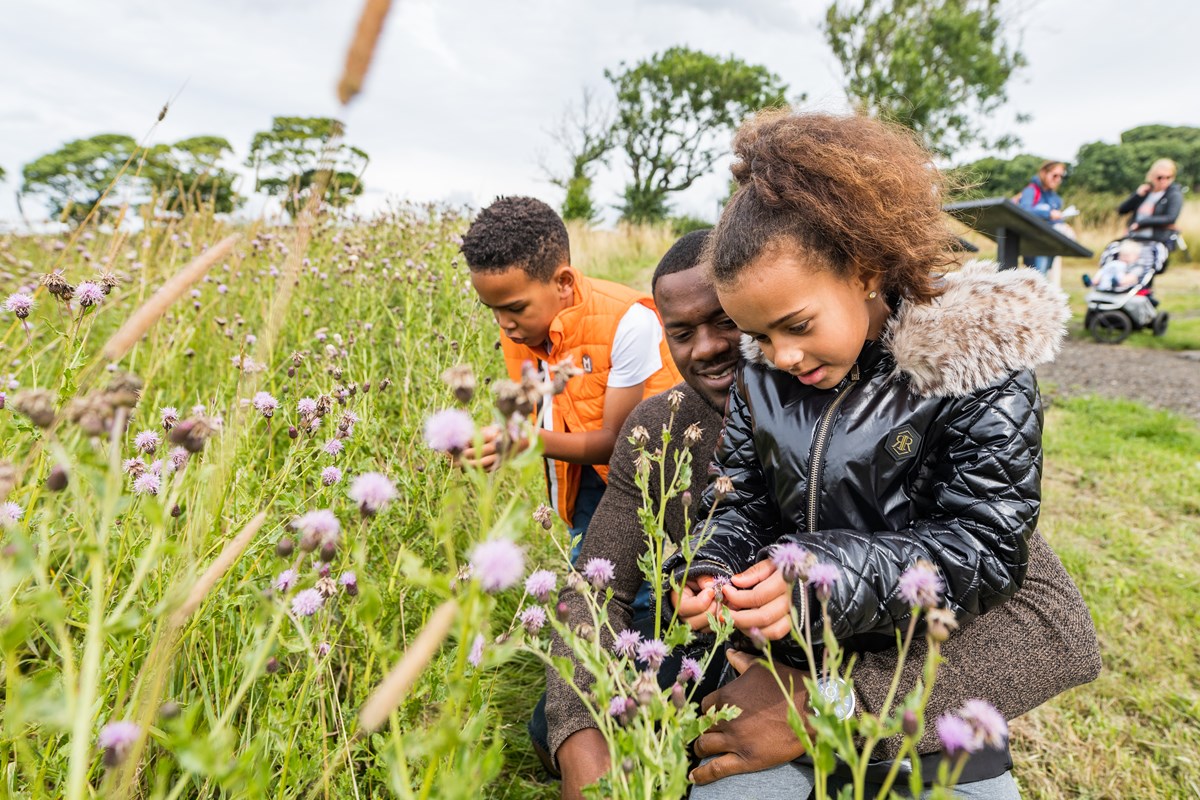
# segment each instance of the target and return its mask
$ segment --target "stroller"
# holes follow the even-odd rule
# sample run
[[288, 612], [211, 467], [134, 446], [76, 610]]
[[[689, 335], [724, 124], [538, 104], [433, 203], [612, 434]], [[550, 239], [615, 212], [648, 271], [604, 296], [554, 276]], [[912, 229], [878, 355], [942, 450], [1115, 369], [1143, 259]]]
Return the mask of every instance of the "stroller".
[[[1152, 284], [1154, 277], [1165, 270], [1169, 252], [1164, 244], [1150, 240], [1129, 238], [1116, 240], [1107, 246], [1100, 256], [1100, 269], [1094, 280], [1084, 275], [1084, 285], [1092, 289], [1087, 298], [1085, 326], [1097, 342], [1111, 344], [1121, 343], [1134, 331], [1150, 328], [1155, 336], [1162, 336], [1167, 330], [1169, 314], [1158, 309], [1158, 301], [1153, 297]], [[1129, 243], [1136, 244], [1136, 262], [1121, 261], [1120, 256], [1133, 250]]]

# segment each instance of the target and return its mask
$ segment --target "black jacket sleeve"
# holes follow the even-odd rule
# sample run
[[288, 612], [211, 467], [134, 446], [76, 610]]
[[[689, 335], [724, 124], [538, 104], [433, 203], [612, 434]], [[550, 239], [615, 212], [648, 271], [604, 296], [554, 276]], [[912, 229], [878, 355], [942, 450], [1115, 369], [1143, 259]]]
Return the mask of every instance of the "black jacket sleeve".
[[[1164, 206], [1162, 214], [1154, 214], [1136, 221], [1140, 227], [1162, 227], [1175, 224], [1182, 209], [1183, 202], [1182, 193], [1177, 185], [1173, 184], [1166, 191], [1160, 204]], [[1156, 212], [1159, 206], [1156, 205]]]
[[1145, 196], [1141, 195], [1135, 190], [1117, 208], [1117, 213], [1122, 214], [1126, 214], [1133, 213], [1145, 198]]
[[[785, 536], [815, 554], [820, 561], [836, 564], [840, 573], [829, 601], [830, 622], [838, 640], [874, 634], [888, 636], [908, 625], [911, 609], [898, 593], [900, 575], [920, 558], [935, 564], [945, 583], [945, 602], [963, 624], [1011, 598], [1022, 585], [1028, 564], [1028, 541], [1035, 530], [1040, 508], [1042, 411], [1035, 377], [1029, 370], [1011, 374], [974, 394], [952, 402], [935, 456], [932, 500], [911, 525], [899, 531], [822, 530]], [[814, 612], [813, 625], [821, 623]]]
[[[731, 390], [723, 429], [709, 473], [709, 481], [698, 508], [695, 527], [689, 541], [693, 556], [689, 569], [683, 550], [673, 555], [664, 566], [664, 573], [679, 583], [689, 576], [706, 575], [730, 576], [746, 569], [758, 560], [760, 550], [777, 540], [780, 534], [780, 512], [775, 500], [767, 490], [767, 483], [754, 446], [752, 412], [745, 399], [745, 392], [740, 375]], [[732, 482], [732, 490], [718, 501], [716, 489], [717, 478], [726, 477]], [[704, 524], [711, 511], [712, 515], [708, 525]]]

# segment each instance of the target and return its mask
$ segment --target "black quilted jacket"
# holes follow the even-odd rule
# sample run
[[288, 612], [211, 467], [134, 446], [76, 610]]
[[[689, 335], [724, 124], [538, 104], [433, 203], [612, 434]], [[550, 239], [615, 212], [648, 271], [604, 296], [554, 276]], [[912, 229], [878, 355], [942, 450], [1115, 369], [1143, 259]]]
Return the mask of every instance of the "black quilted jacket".
[[[892, 316], [883, 343], [867, 342], [851, 375], [832, 391], [807, 387], [750, 351], [733, 390], [711, 474], [730, 477], [734, 489], [719, 505], [691, 564], [690, 574], [732, 575], [768, 555], [770, 545], [792, 540], [840, 570], [829, 605], [833, 634], [851, 650], [870, 651], [894, 647], [894, 629], [907, 627], [911, 609], [897, 594], [899, 575], [921, 558], [935, 564], [946, 585], [945, 602], [963, 625], [1013, 596], [1025, 577], [1029, 539], [1036, 527], [1040, 504], [1042, 412], [1032, 365], [1051, 359], [1061, 338], [1066, 311], [1062, 296], [1030, 271], [997, 273], [990, 267], [974, 266], [948, 277], [951, 288], [936, 306], [912, 307]], [[819, 628], [815, 598], [798, 596], [797, 603]], [[683, 558], [678, 553], [666, 568], [677, 581], [685, 576]], [[715, 498], [711, 480], [697, 518], [704, 519]]]

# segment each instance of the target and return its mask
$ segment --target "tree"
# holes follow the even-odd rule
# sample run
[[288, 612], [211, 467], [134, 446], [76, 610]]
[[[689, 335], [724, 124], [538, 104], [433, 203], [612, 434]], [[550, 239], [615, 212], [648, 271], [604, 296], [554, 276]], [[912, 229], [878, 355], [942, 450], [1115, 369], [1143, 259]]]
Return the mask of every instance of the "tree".
[[[100, 134], [87, 139], [74, 140], [24, 166], [22, 194], [38, 197], [46, 203], [52, 215], [57, 217], [65, 212], [72, 223], [82, 222], [97, 204], [109, 186], [115, 182], [123, 166], [137, 150], [137, 143], [132, 137], [121, 134]], [[118, 187], [132, 187], [136, 184], [131, 170], [127, 170], [118, 183]], [[105, 205], [117, 205], [115, 198], [111, 192]]]
[[950, 176], [954, 185], [962, 186], [966, 195], [973, 197], [1013, 196], [1022, 190], [1046, 159], [1040, 156], [1029, 154], [1020, 154], [1009, 159], [993, 156], [986, 157], [950, 170]]
[[728, 150], [725, 137], [749, 114], [763, 107], [784, 104], [786, 88], [778, 76], [761, 66], [750, 65], [732, 56], [724, 59], [684, 47], [675, 47], [628, 67], [622, 62], [620, 71], [604, 71], [615, 90], [618, 103], [614, 142], [624, 151], [633, 179], [625, 187], [622, 219], [637, 222], [664, 220], [669, 211], [668, 194], [687, 189], [697, 178], [708, 173], [719, 156]]
[[256, 189], [283, 198], [284, 207], [293, 218], [306, 203], [313, 187], [323, 178], [322, 173], [328, 171], [328, 180], [323, 201], [334, 207], [344, 207], [363, 191], [361, 175], [370, 159], [365, 152], [340, 141], [344, 126], [338, 120], [328, 118], [274, 117], [270, 130], [257, 132], [252, 139], [247, 165], [255, 169]]
[[1094, 192], [1128, 193], [1142, 183], [1151, 164], [1159, 158], [1170, 158], [1176, 162], [1179, 169], [1177, 180], [1181, 185], [1195, 189], [1200, 187], [1200, 128], [1145, 125], [1122, 132], [1120, 144], [1097, 142], [1086, 144], [1080, 148], [1072, 174], [1073, 183], [1080, 188]]
[[5, 180], [6, 172], [2, 166], [0, 166], [0, 181], [1, 181]]
[[220, 166], [219, 161], [233, 153], [232, 145], [224, 138], [215, 136], [198, 136], [182, 140], [171, 145], [159, 145], [149, 150], [141, 173], [154, 191], [163, 210], [169, 213], [185, 214], [206, 207], [217, 213], [229, 213], [239, 206], [243, 199], [234, 189], [236, 174]]
[[1027, 63], [1017, 46], [1007, 43], [1005, 22], [1000, 13], [1000, 0], [852, 0], [848, 3], [835, 2], [827, 9], [823, 32], [844, 72], [846, 94], [868, 113], [900, 123], [917, 132], [931, 151], [945, 158], [964, 146], [976, 144], [1004, 151], [1020, 142], [1013, 133], [990, 139], [981, 124], [1007, 101], [1007, 85], [1013, 74]]
[[566, 191], [561, 210], [564, 220], [580, 220], [591, 223], [599, 218], [599, 209], [592, 199], [593, 171], [595, 163], [606, 163], [608, 154], [613, 146], [614, 131], [611, 111], [598, 104], [591, 89], [584, 87], [579, 106], [572, 105], [568, 107], [558, 125], [549, 135], [566, 155], [568, 167], [560, 172], [543, 163], [542, 167], [551, 184]]

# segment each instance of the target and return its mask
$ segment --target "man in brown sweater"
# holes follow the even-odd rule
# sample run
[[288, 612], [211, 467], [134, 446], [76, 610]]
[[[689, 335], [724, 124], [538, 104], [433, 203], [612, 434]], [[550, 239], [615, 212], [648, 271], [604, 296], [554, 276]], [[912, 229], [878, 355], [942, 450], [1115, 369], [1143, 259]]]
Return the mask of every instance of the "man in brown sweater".
[[[1099, 650], [1088, 610], [1074, 584], [1039, 533], [1031, 539], [1026, 582], [1014, 598], [953, 635], [942, 647], [944, 661], [925, 715], [928, 721], [976, 696], [988, 700], [1011, 720], [1072, 686], [1092, 680], [1100, 668]], [[686, 235], [672, 247], [656, 270], [652, 286], [673, 359], [685, 382], [676, 387], [684, 396], [673, 419], [671, 448], [685, 446], [682, 431], [694, 422], [703, 434], [694, 446], [691, 497], [698, 499], [707, 481], [707, 471], [721, 427], [724, 406], [737, 364], [740, 336], [697, 264], [707, 231]], [[704, 707], [734, 705], [744, 710], [736, 719], [718, 724], [696, 741], [696, 753], [710, 759], [692, 773], [697, 784], [785, 765], [804, 754], [786, 719], [787, 706], [768, 672], [743, 654], [733, 653], [729, 660], [741, 675], [704, 699]], [[608, 610], [613, 631], [637, 626], [630, 609], [642, 579], [637, 561], [646, 544], [638, 516], [643, 500], [635, 481], [630, 433], [637, 425], [656, 433], [672, 418], [667, 393], [642, 401], [626, 420], [611, 461], [608, 488], [594, 516], [578, 564], [597, 557], [609, 559], [615, 565], [614, 596]], [[549, 728], [544, 745], [563, 773], [562, 797], [582, 798], [581, 789], [608, 770], [608, 747], [584, 705], [552, 668], [547, 671], [546, 720]], [[888, 693], [898, 657], [895, 650], [861, 655], [853, 673], [857, 708], [876, 714]], [[899, 686], [901, 698], [919, 679], [925, 656], [924, 642], [914, 643]], [[682, 498], [674, 498], [665, 511], [665, 530], [677, 542], [684, 533]], [[569, 591], [563, 593], [572, 625], [589, 618], [582, 598]], [[939, 746], [930, 723], [918, 749], [936, 759]], [[806, 693], [798, 673], [794, 680], [797, 708], [807, 707]], [[887, 741], [875, 755], [883, 759], [895, 754], [898, 741]], [[560, 640], [554, 644], [556, 655], [571, 655]], [[590, 682], [580, 666], [575, 679], [582, 686]], [[653, 474], [648, 486], [660, 485]]]

